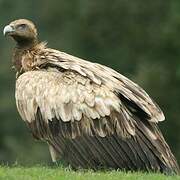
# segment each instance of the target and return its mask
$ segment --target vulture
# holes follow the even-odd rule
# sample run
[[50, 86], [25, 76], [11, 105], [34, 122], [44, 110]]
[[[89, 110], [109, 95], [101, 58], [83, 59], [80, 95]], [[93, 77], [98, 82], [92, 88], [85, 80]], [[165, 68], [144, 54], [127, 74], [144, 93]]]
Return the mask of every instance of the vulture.
[[112, 69], [103, 65], [97, 63], [93, 63], [54, 49], [48, 48], [45, 42], [38, 41], [38, 34], [34, 23], [26, 19], [18, 19], [5, 26], [3, 31], [4, 35], [12, 37], [16, 43], [13, 53], [12, 63], [16, 71], [16, 84], [15, 95], [17, 108], [21, 117], [27, 125], [34, 138], [40, 140], [45, 141], [48, 145], [51, 157], [53, 162], [61, 160], [76, 170], [80, 168], [97, 170], [100, 169], [117, 169], [127, 171], [148, 171], [175, 174], [179, 174], [179, 168], [176, 160], [164, 138], [157, 124], [165, 119], [163, 112], [160, 108], [141, 87], [124, 76]]

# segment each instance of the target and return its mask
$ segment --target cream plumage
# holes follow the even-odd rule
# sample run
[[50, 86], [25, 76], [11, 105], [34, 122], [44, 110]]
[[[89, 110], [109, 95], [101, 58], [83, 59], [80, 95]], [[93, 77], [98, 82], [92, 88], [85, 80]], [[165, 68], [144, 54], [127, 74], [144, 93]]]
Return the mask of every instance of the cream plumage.
[[98, 64], [89, 62], [62, 52], [53, 49], [47, 48], [45, 43], [39, 43], [37, 39], [37, 32], [33, 23], [24, 19], [14, 21], [4, 28], [4, 34], [13, 37], [17, 43], [13, 57], [13, 63], [17, 71], [16, 92], [16, 102], [18, 110], [22, 118], [27, 124], [35, 138], [43, 140], [48, 143], [53, 161], [59, 159], [63, 159], [74, 168], [91, 168], [95, 169], [102, 168], [110, 168], [130, 170], [144, 170], [149, 171], [172, 172], [178, 173], [179, 169], [175, 159], [157, 126], [157, 122], [165, 120], [163, 113], [156, 103], [151, 99], [145, 91], [136, 84], [117, 72], [105, 66]]

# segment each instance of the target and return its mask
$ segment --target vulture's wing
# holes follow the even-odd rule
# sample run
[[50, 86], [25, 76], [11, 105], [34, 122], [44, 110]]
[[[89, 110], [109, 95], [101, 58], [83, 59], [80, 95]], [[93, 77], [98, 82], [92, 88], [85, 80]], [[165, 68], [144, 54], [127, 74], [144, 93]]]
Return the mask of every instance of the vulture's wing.
[[64, 136], [68, 136], [74, 138], [82, 134], [93, 135], [95, 134], [104, 137], [108, 134], [112, 134], [115, 132], [124, 137], [135, 134], [134, 125], [134, 120], [132, 119], [132, 115], [125, 105], [124, 105], [116, 94], [103, 84], [99, 85], [91, 82], [91, 80], [82, 76], [75, 72], [70, 72], [68, 71], [63, 73], [57, 72], [49, 71], [32, 71], [22, 74], [18, 79], [16, 83], [16, 99], [18, 109], [23, 119], [29, 123], [35, 120], [39, 109], [41, 113], [43, 121], [50, 124], [55, 119], [64, 122], [70, 122], [70, 131], [62, 129]]
[[121, 97], [127, 102], [132, 104], [133, 105], [135, 110], [142, 110], [142, 111], [149, 121], [154, 122], [163, 121], [165, 118], [163, 113], [159, 107], [149, 96], [143, 89], [133, 82], [124, 76], [120, 74], [114, 70], [106, 66], [101, 65], [96, 63], [92, 63], [73, 56], [66, 53], [51, 49], [46, 48], [47, 54], [46, 58], [50, 64], [52, 64], [66, 70], [68, 69], [77, 72], [83, 76], [88, 78], [95, 83], [100, 85], [102, 84], [106, 86], [110, 89], [115, 93]]
[[50, 49], [46, 49], [46, 57], [47, 62], [40, 66], [41, 70], [27, 72], [18, 77], [16, 84], [16, 101], [19, 112], [23, 119], [28, 125], [32, 131], [33, 135], [37, 138], [45, 140], [49, 143], [50, 150], [54, 159], [61, 156], [75, 168], [79, 166], [84, 167], [98, 168], [100, 166], [134, 170], [139, 169], [167, 171], [173, 169], [176, 171], [178, 167], [174, 158], [169, 148], [158, 129], [155, 122], [162, 121], [164, 117], [162, 112], [159, 108], [142, 89], [131, 81], [111, 69], [101, 65], [90, 63], [64, 53]]

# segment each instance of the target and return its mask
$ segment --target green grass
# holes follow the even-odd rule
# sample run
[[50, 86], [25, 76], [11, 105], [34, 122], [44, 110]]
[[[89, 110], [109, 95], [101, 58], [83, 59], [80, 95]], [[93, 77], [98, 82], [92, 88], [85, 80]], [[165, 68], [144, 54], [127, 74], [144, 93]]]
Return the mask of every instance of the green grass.
[[160, 174], [137, 173], [128, 173], [117, 171], [109, 171], [105, 172], [101, 171], [96, 172], [90, 171], [75, 171], [60, 167], [53, 168], [49, 167], [40, 166], [34, 167], [9, 167], [3, 166], [5, 167], [0, 167], [0, 180], [38, 180], [68, 180], [172, 180], [180, 180], [180, 176], [167, 176]]

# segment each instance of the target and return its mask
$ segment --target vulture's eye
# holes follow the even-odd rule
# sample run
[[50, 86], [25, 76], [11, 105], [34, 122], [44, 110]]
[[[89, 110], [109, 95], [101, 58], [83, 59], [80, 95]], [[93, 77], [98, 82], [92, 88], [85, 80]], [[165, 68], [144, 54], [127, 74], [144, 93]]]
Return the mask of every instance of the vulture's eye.
[[22, 24], [18, 25], [17, 29], [18, 27], [18, 30], [22, 30], [26, 29], [27, 25], [25, 24]]

